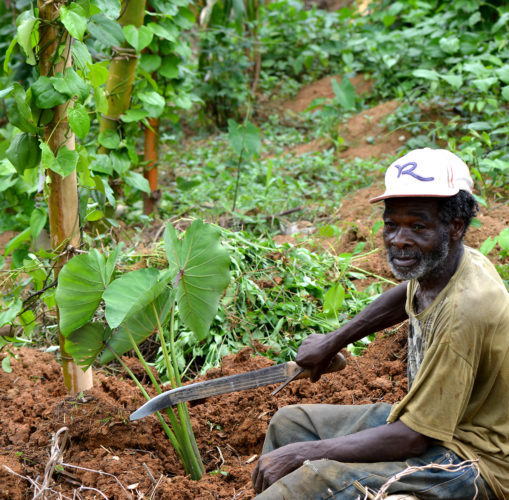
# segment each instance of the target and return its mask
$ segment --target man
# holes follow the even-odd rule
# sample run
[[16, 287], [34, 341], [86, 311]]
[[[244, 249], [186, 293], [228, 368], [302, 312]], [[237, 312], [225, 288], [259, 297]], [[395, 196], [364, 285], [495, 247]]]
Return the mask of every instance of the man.
[[409, 392], [400, 403], [351, 406], [321, 405], [298, 405], [281, 408], [271, 421], [260, 459], [253, 473], [253, 484], [261, 499], [363, 499], [366, 491], [376, 492], [394, 475], [414, 466], [389, 487], [389, 492], [412, 494], [421, 499], [509, 499], [509, 294], [493, 266], [482, 254], [463, 245], [463, 236], [478, 208], [471, 192], [473, 183], [465, 163], [449, 151], [426, 149], [412, 151], [389, 166], [385, 177], [386, 192], [370, 202], [384, 201], [384, 241], [391, 270], [398, 279], [409, 280], [384, 293], [342, 328], [326, 335], [313, 334], [304, 340], [298, 352], [296, 363], [312, 370], [312, 381], [318, 380], [334, 355], [350, 343], [409, 318], [408, 366]]

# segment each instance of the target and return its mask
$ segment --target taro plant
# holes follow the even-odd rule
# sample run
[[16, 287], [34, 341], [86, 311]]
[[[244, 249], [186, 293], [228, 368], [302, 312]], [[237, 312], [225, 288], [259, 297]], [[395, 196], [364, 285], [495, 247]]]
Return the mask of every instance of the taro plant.
[[[164, 234], [164, 242], [168, 265], [166, 269], [143, 268], [115, 276], [115, 264], [120, 252], [120, 247], [107, 256], [94, 249], [69, 261], [60, 272], [56, 298], [60, 313], [60, 327], [65, 339], [65, 347], [79, 365], [88, 368], [96, 360], [102, 364], [116, 359], [137, 384], [144, 396], [150, 399], [147, 392], [121, 358], [127, 351], [134, 349], [158, 393], [162, 392], [161, 384], [156, 380], [138, 346], [154, 333], [158, 336], [162, 349], [166, 374], [173, 388], [179, 387], [181, 382], [175, 346], [175, 315], [178, 311], [180, 322], [184, 323], [200, 341], [207, 337], [211, 323], [217, 311], [220, 298], [230, 281], [228, 252], [220, 243], [220, 230], [196, 219], [180, 239], [172, 226], [168, 225]], [[187, 472], [195, 480], [202, 476], [204, 469], [191, 426], [186, 405], [182, 403], [175, 408], [166, 409], [169, 425], [159, 412], [157, 415], [172, 445], [181, 459]], [[169, 350], [162, 331], [167, 324], [169, 329]]]

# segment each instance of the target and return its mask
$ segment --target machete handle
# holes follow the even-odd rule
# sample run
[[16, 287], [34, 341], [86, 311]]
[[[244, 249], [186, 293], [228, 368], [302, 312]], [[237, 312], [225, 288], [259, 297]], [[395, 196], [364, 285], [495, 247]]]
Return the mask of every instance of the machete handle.
[[[311, 372], [307, 369], [300, 366], [294, 361], [289, 361], [286, 365], [285, 372], [289, 382], [300, 378], [308, 378], [311, 376]], [[346, 360], [342, 354], [336, 354], [332, 359], [327, 368], [323, 373], [327, 373], [338, 372], [342, 370], [346, 365]]]
[[[339, 371], [343, 370], [346, 366], [346, 360], [342, 354], [339, 353], [333, 357], [327, 368], [323, 373], [330, 373]], [[310, 370], [305, 369], [294, 378], [296, 379], [309, 378], [311, 374]], [[298, 370], [303, 368], [295, 363]]]
[[[274, 396], [290, 383], [294, 380], [304, 378], [310, 378], [311, 374], [310, 370], [304, 368], [300, 366], [295, 362], [292, 361], [285, 364], [285, 374], [287, 378], [285, 382], [278, 386], [271, 394]], [[322, 373], [329, 373], [339, 371], [345, 368], [346, 364], [346, 361], [342, 354], [337, 353], [331, 361], [327, 369]]]

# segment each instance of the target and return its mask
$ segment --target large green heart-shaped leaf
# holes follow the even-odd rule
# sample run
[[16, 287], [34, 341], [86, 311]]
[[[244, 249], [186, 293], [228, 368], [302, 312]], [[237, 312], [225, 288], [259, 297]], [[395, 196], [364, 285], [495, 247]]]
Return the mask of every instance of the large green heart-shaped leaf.
[[50, 80], [55, 90], [70, 97], [77, 96], [79, 101], [82, 102], [90, 95], [90, 86], [78, 75], [74, 69], [68, 68], [63, 76], [60, 72], [56, 77], [51, 77]]
[[105, 131], [100, 133], [98, 137], [98, 141], [100, 145], [108, 149], [115, 149], [119, 147], [121, 142], [120, 135], [114, 130], [110, 129], [106, 129]]
[[106, 305], [105, 314], [108, 325], [112, 328], [116, 328], [131, 316], [143, 309], [150, 304], [163, 292], [171, 278], [170, 273], [166, 271], [162, 273], [155, 269], [151, 268], [147, 268], [130, 272], [123, 275], [112, 282], [104, 292], [103, 297]]
[[124, 180], [126, 184], [132, 187], [148, 194], [151, 192], [149, 183], [145, 177], [141, 174], [133, 171], [129, 171], [124, 174]]
[[129, 332], [136, 344], [139, 345], [154, 333], [158, 326], [156, 317], [154, 313], [155, 308], [161, 324], [166, 323], [174, 298], [171, 293], [171, 289], [166, 288], [157, 298], [143, 309], [130, 317], [123, 323], [107, 342], [108, 348], [105, 349], [99, 360], [102, 365], [114, 359], [113, 351], [120, 356], [133, 348], [127, 332]]
[[162, 64], [159, 70], [159, 73], [166, 78], [173, 79], [178, 78], [179, 74], [179, 65], [181, 60], [175, 55], [171, 54], [172, 55], [165, 56], [162, 62]]
[[119, 17], [121, 10], [121, 4], [120, 0], [92, 0], [92, 4], [93, 4], [100, 8], [100, 9], [104, 15], [113, 20], [115, 20]]
[[351, 110], [355, 109], [356, 94], [355, 89], [353, 85], [350, 80], [345, 77], [341, 78], [341, 83], [338, 83], [336, 79], [332, 79], [332, 85], [336, 100], [345, 110]]
[[230, 259], [227, 251], [220, 245], [220, 229], [197, 220], [187, 229], [182, 239], [179, 239], [174, 228], [168, 224], [164, 236], [165, 247], [170, 269], [174, 280], [174, 286], [177, 292], [176, 296], [180, 318], [196, 335], [201, 340], [207, 336], [211, 323], [217, 311], [219, 300], [230, 281], [229, 265]]
[[106, 329], [102, 323], [91, 322], [72, 332], [65, 340], [65, 349], [74, 359], [76, 363], [85, 369], [89, 368], [102, 352], [105, 346], [105, 343], [111, 335], [111, 331], [107, 326]]
[[74, 40], [72, 44], [71, 49], [73, 61], [82, 71], [87, 69], [88, 65], [92, 65], [92, 59], [91, 54], [86, 44], [83, 43], [78, 40]]
[[125, 38], [130, 45], [135, 48], [137, 52], [141, 52], [145, 48], [151, 43], [153, 36], [153, 31], [145, 26], [141, 26], [137, 28], [133, 25], [128, 25], [123, 27], [123, 31]]
[[254, 124], [248, 121], [247, 123], [240, 125], [233, 120], [229, 119], [228, 122], [228, 139], [231, 146], [237, 155], [245, 154], [248, 158], [258, 153], [261, 147], [260, 130]]
[[120, 24], [106, 17], [103, 13], [98, 13], [100, 14], [93, 15], [88, 24], [88, 30], [91, 35], [94, 38], [102, 44], [109, 47], [121, 45], [125, 39]]
[[39, 141], [37, 137], [28, 133], [22, 133], [16, 135], [11, 142], [5, 154], [20, 175], [22, 175], [26, 169], [35, 168], [39, 164], [41, 157], [41, 150], [39, 146]]
[[138, 98], [144, 103], [143, 109], [150, 113], [151, 116], [156, 117], [160, 116], [164, 110], [165, 106], [165, 98], [153, 89], [145, 89], [137, 93]]
[[17, 30], [18, 42], [27, 57], [26, 62], [31, 65], [36, 65], [36, 60], [32, 45], [32, 32], [37, 21], [31, 8], [20, 14], [17, 23]]
[[7, 106], [7, 116], [11, 124], [14, 125], [24, 132], [28, 132], [33, 134], [37, 132], [37, 128], [33, 121], [30, 108], [26, 101], [26, 96], [24, 88], [19, 83], [15, 82], [13, 85], [12, 94], [14, 101], [11, 101]]
[[417, 69], [412, 72], [413, 76], [417, 78], [422, 78], [424, 79], [433, 81], [437, 81], [439, 77], [439, 75], [436, 71], [432, 70], [422, 69]]
[[59, 308], [60, 318], [60, 330], [63, 336], [67, 337], [72, 332], [86, 324], [91, 319], [99, 304], [104, 291], [108, 285], [112, 275], [119, 248], [107, 258], [94, 249], [87, 254], [77, 256], [68, 261], [59, 273], [58, 284], [55, 295], [56, 302]]
[[147, 27], [155, 34], [159, 37], [168, 40], [172, 42], [177, 42], [179, 35], [179, 29], [174, 23], [167, 19], [162, 19], [157, 23], [149, 23]]
[[90, 81], [94, 87], [100, 86], [107, 82], [109, 74], [108, 67], [102, 63], [97, 63], [89, 65], [89, 73], [88, 77]]

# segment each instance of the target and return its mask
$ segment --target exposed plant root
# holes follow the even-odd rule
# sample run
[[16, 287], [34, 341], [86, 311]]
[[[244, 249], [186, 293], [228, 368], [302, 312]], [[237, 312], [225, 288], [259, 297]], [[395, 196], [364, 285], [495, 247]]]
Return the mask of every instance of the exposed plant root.
[[[125, 493], [127, 498], [132, 499], [132, 496], [119, 480], [116, 476], [105, 472], [82, 467], [62, 462], [63, 454], [63, 450], [67, 442], [68, 432], [68, 427], [62, 427], [53, 435], [50, 456], [45, 468], [44, 475], [41, 483], [38, 476], [35, 480], [27, 476], [23, 476], [15, 472], [7, 466], [3, 465], [4, 469], [10, 473], [27, 481], [31, 484], [34, 490], [33, 500], [48, 500], [51, 498], [56, 498], [60, 500], [72, 500], [75, 498], [81, 498], [79, 492], [87, 490], [93, 491], [100, 495], [107, 500], [107, 495], [95, 488], [82, 485], [74, 491], [73, 498], [63, 495], [63, 494], [52, 489], [50, 486], [54, 472], [57, 467], [66, 468], [72, 468], [86, 471], [108, 476], [113, 477]], [[159, 481], [153, 489], [152, 496], [159, 483]]]
[[[92, 472], [101, 475], [107, 476], [113, 478], [117, 483], [126, 495], [126, 498], [133, 499], [132, 495], [115, 475], [102, 471], [83, 467], [71, 464], [65, 463], [59, 463], [62, 467], [67, 468], [72, 468], [89, 472]], [[80, 489], [89, 489], [89, 488], [81, 486]], [[106, 495], [105, 498], [109, 498]]]
[[31, 484], [34, 489], [34, 499], [38, 495], [43, 494], [43, 496], [38, 496], [44, 500], [49, 500], [50, 497], [47, 496], [47, 493], [51, 493], [59, 500], [73, 500], [72, 498], [64, 495], [48, 487], [43, 490], [41, 485], [36, 481], [27, 476], [23, 476], [17, 473], [4, 464], [3, 467], [4, 469], [11, 474], [25, 480]]

